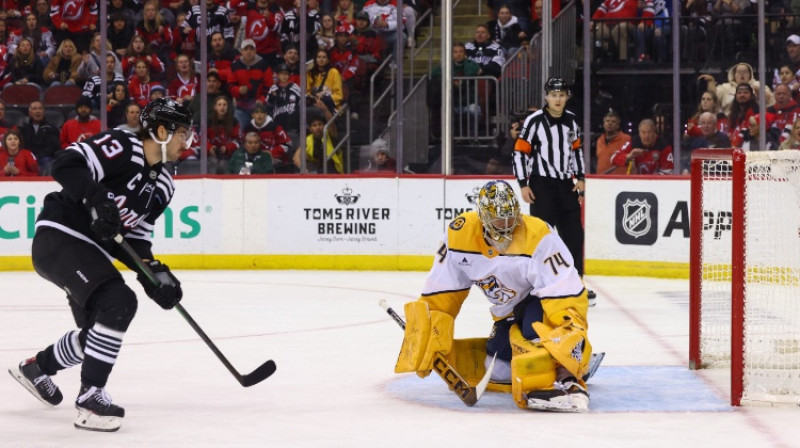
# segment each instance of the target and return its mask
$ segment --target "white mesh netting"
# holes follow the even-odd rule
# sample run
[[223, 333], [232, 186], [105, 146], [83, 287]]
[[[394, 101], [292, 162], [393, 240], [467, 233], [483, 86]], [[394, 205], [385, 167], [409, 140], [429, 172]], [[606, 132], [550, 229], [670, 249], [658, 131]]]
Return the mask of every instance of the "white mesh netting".
[[[744, 288], [744, 347], [743, 396], [745, 400], [800, 403], [800, 151], [747, 152], [746, 162], [744, 218], [746, 223], [744, 244], [731, 240], [732, 198], [731, 162], [705, 161], [703, 193], [704, 227], [702, 247], [703, 268], [701, 318], [701, 350], [703, 363], [708, 366], [730, 365], [731, 341], [731, 288]], [[731, 256], [736, 247], [744, 249], [745, 282], [731, 280]]]

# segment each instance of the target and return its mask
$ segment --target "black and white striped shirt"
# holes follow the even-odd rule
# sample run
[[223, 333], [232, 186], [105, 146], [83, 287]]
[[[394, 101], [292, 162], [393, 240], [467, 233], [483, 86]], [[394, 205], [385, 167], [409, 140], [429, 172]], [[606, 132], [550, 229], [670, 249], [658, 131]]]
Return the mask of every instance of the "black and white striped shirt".
[[513, 164], [515, 175], [521, 187], [527, 186], [530, 178], [534, 176], [558, 179], [570, 179], [575, 178], [583, 180], [585, 172], [580, 129], [575, 115], [571, 112], [565, 110], [561, 117], [556, 118], [550, 115], [544, 108], [530, 115], [525, 119], [521, 132], [518, 137], [513, 155]]

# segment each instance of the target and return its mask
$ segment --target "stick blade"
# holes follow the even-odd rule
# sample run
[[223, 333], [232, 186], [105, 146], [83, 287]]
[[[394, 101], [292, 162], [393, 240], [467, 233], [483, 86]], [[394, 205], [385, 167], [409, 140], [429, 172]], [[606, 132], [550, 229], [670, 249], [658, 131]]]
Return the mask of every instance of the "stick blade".
[[276, 370], [276, 365], [273, 360], [269, 360], [247, 375], [242, 376], [240, 382], [243, 387], [248, 387], [257, 384], [271, 376]]

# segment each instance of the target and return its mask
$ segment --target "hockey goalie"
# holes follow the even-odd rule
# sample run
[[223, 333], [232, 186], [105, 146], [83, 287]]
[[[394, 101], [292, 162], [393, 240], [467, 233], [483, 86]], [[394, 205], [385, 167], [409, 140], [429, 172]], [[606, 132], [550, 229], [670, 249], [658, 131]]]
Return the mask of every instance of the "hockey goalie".
[[[521, 214], [518, 200], [509, 184], [503, 181], [490, 181], [480, 189], [477, 211], [463, 213], [449, 224], [419, 299], [405, 305], [406, 324], [404, 338], [395, 369], [396, 373], [415, 372], [422, 378], [430, 374], [436, 354], [442, 354], [471, 385], [477, 383], [492, 363], [490, 389], [510, 391], [516, 404], [523, 409], [568, 412], [584, 412], [588, 410], [589, 396], [584, 380], [592, 353], [587, 334], [588, 294], [575, 268], [571, 254], [555, 231], [540, 219]], [[494, 321], [489, 338], [454, 340], [454, 322], [472, 285], [477, 285], [491, 304], [490, 310]]]

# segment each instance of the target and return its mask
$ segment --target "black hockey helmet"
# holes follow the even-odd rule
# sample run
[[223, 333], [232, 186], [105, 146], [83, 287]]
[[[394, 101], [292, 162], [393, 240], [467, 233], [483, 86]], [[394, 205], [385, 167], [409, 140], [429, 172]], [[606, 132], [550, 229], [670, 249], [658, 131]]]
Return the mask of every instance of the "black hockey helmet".
[[550, 77], [547, 81], [544, 88], [546, 95], [552, 91], [562, 91], [567, 93], [567, 95], [571, 95], [571, 93], [566, 82], [562, 78], [554, 77]]
[[152, 101], [141, 110], [139, 121], [142, 129], [155, 134], [159, 126], [163, 125], [170, 133], [174, 133], [179, 127], [184, 127], [190, 130], [193, 123], [192, 116], [188, 109], [171, 98], [164, 97]]

